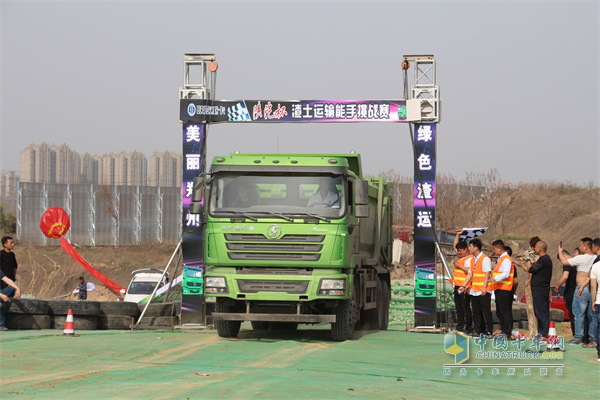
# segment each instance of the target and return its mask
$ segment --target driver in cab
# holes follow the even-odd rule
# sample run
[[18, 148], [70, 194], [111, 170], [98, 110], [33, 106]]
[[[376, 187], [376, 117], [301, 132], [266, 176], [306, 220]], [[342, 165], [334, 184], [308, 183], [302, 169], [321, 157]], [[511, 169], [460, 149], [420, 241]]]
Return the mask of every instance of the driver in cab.
[[321, 208], [340, 208], [340, 200], [339, 193], [336, 187], [334, 179], [329, 178], [319, 178], [319, 188], [311, 197], [308, 202], [308, 207]]

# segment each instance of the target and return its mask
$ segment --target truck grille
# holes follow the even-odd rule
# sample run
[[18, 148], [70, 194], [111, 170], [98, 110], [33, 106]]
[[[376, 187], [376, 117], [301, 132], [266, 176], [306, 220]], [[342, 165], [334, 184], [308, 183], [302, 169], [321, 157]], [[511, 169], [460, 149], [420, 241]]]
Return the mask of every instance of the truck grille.
[[270, 239], [262, 234], [225, 234], [226, 244], [228, 257], [232, 260], [263, 260], [274, 261], [278, 260], [285, 261], [318, 261], [323, 247], [322, 243], [325, 239], [325, 235], [285, 235], [279, 239]]
[[245, 293], [256, 293], [261, 291], [266, 292], [284, 292], [290, 294], [302, 294], [306, 293], [308, 285], [308, 281], [274, 281], [244, 280], [238, 280], [238, 284], [240, 292]]
[[272, 260], [295, 261], [318, 261], [320, 258], [320, 254], [292, 254], [270, 253], [235, 253], [229, 252], [228, 255], [231, 260]]

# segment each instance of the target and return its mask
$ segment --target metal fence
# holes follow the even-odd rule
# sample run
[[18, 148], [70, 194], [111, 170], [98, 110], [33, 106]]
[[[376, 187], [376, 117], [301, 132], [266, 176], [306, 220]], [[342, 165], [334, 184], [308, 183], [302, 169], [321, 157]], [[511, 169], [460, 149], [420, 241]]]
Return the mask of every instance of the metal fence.
[[182, 223], [180, 188], [174, 187], [126, 186], [114, 186], [87, 184], [51, 184], [19, 182], [17, 189], [17, 238], [25, 243], [36, 245], [58, 245], [59, 241], [45, 238], [39, 227], [40, 217], [49, 207], [62, 207], [70, 216], [71, 228], [65, 237], [71, 242], [82, 246], [123, 245], [131, 245], [146, 242], [180, 242]]

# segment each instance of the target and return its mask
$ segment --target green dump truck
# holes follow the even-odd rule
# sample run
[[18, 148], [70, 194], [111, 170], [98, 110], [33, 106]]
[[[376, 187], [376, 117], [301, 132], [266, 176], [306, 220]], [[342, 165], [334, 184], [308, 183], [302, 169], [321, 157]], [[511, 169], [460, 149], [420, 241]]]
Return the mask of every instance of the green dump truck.
[[331, 323], [332, 339], [339, 341], [350, 339], [355, 329], [387, 329], [390, 294], [390, 272], [392, 245], [390, 184], [383, 177], [363, 179], [359, 154], [234, 154], [224, 157], [215, 157], [208, 174], [195, 179], [194, 190], [203, 192], [193, 195], [205, 201], [194, 212], [204, 212], [205, 230], [204, 262], [206, 267], [205, 294], [216, 298], [215, 311], [211, 314], [220, 337], [236, 337], [242, 321], [250, 321], [254, 330], [279, 329], [296, 329], [299, 323]]

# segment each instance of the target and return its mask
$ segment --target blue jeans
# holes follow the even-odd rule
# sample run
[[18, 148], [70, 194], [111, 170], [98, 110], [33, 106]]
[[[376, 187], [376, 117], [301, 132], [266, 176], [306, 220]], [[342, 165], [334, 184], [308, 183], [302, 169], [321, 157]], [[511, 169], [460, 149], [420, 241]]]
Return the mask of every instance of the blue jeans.
[[598, 354], [598, 358], [600, 358], [600, 304], [596, 304], [595, 307], [596, 308], [595, 313], [597, 322], [596, 339], [596, 344], [598, 344], [597, 349]]
[[589, 286], [586, 286], [582, 292], [582, 296], [578, 296], [579, 286], [577, 286], [573, 300], [573, 311], [575, 315], [575, 330], [574, 339], [581, 340], [584, 335], [584, 328], [585, 316], [587, 312], [589, 324], [589, 336], [592, 338], [596, 338], [598, 327], [598, 320], [595, 312], [592, 310], [591, 295], [589, 291]]
[[[8, 308], [9, 304], [5, 303], [0, 297], [0, 326], [5, 326], [5, 317], [6, 309]], [[1, 293], [11, 298], [13, 297], [15, 293], [15, 289], [9, 286], [3, 289], [2, 289]]]

